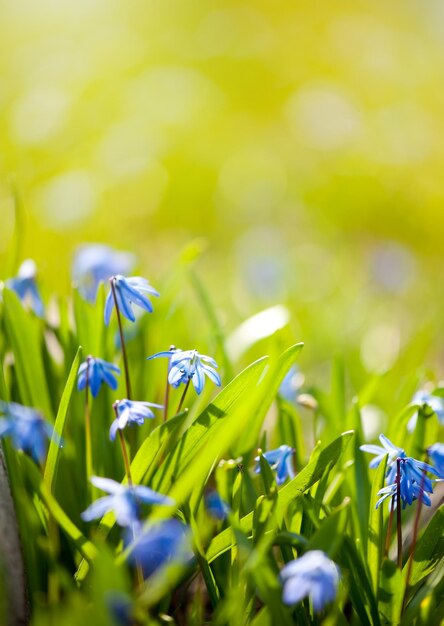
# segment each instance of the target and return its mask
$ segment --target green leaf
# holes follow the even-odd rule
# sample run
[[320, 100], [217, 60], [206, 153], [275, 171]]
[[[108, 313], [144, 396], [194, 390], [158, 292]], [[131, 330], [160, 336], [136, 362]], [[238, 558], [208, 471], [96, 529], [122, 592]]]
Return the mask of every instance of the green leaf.
[[97, 552], [95, 546], [89, 541], [85, 537], [82, 533], [69, 518], [52, 495], [41, 477], [37, 467], [27, 456], [23, 455], [21, 460], [25, 467], [27, 475], [30, 479], [34, 489], [46, 506], [48, 510], [60, 527], [85, 559], [90, 560], [94, 559]]
[[382, 558], [383, 544], [383, 505], [376, 509], [376, 503], [378, 499], [378, 491], [384, 487], [387, 459], [387, 454], [377, 468], [373, 478], [370, 501], [370, 506], [368, 528], [367, 562], [369, 568], [371, 581], [373, 586], [374, 592], [377, 593], [379, 582], [379, 575]]
[[402, 588], [403, 590], [403, 579], [401, 571], [393, 561], [387, 559], [383, 561], [380, 574], [380, 583], [378, 597], [378, 604], [381, 615], [387, 623], [396, 625], [400, 623], [403, 597]]
[[[208, 454], [209, 447], [217, 443], [218, 432], [221, 425], [225, 426], [243, 398], [248, 397], [252, 394], [264, 369], [267, 357], [257, 360], [244, 370], [221, 391], [183, 435], [172, 454], [166, 457], [163, 467], [159, 469], [153, 479], [153, 488], [163, 493], [167, 493], [177, 478], [183, 483], [187, 482], [188, 489], [187, 494], [178, 492], [178, 497], [186, 499], [192, 486], [200, 479], [189, 470], [196, 458], [202, 475], [206, 474], [220, 448], [216, 446], [216, 453]], [[203, 463], [202, 450], [209, 461]]]
[[[79, 347], [73, 361], [68, 378], [61, 399], [54, 426], [56, 436], [63, 437], [64, 430], [70, 402], [73, 391], [75, 387], [76, 379], [80, 363], [82, 347]], [[59, 460], [62, 447], [57, 439], [54, 436], [51, 441], [44, 472], [44, 480], [47, 487], [51, 493], [54, 491], [57, 474]]]
[[444, 554], [444, 536], [443, 532], [444, 524], [444, 508], [442, 505], [436, 512], [419, 539], [415, 551], [410, 581], [409, 590], [410, 590], [420, 583], [433, 571]]
[[[343, 434], [330, 444], [292, 480], [281, 489], [279, 491], [279, 495], [277, 507], [277, 511], [283, 513], [289, 505], [292, 502], [303, 494], [321, 478], [326, 467], [330, 464], [336, 464], [350, 441], [354, 433], [350, 431]], [[211, 562], [232, 547], [233, 543], [233, 537], [232, 530], [229, 528], [223, 531], [212, 540], [208, 549], [207, 556], [208, 561]], [[241, 518], [241, 530], [245, 533], [252, 533], [253, 512]]]
[[257, 391], [257, 398], [252, 400], [250, 409], [245, 413], [246, 419], [245, 429], [242, 437], [233, 440], [234, 444], [233, 451], [234, 456], [243, 456], [256, 446], [258, 441], [263, 421], [272, 403], [276, 396], [283, 379], [294, 362], [296, 356], [302, 349], [304, 344], [301, 342], [290, 347], [282, 353], [272, 367], [268, 370]]
[[14, 354], [15, 367], [21, 402], [26, 405], [40, 409], [45, 417], [52, 420], [53, 413], [48, 390], [42, 355], [43, 327], [43, 322], [33, 314], [26, 312], [16, 294], [7, 288], [3, 290], [5, 325], [7, 334]]

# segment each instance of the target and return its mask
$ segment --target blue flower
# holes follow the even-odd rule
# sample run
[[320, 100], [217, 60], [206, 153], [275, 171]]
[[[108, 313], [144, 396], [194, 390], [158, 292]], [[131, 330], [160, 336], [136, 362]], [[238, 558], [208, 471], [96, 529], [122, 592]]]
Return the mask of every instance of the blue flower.
[[153, 505], [158, 504], [170, 505], [175, 503], [172, 499], [157, 492], [145, 486], [122, 484], [111, 479], [93, 476], [90, 480], [94, 486], [111, 495], [100, 498], [94, 502], [81, 514], [81, 518], [85, 521], [91, 521], [102, 517], [107, 513], [112, 511], [115, 515], [117, 523], [123, 527], [131, 527], [138, 522], [139, 510], [141, 504]]
[[[438, 475], [435, 469], [427, 463], [419, 461], [411, 457], [399, 458], [400, 486], [400, 498], [404, 509], [407, 504], [411, 505], [413, 501], [420, 498], [429, 507], [431, 503], [428, 493], [433, 494], [433, 487], [431, 479], [426, 476], [425, 471]], [[376, 504], [377, 509], [386, 498], [391, 498], [390, 503], [392, 508], [396, 507], [397, 497], [397, 482], [398, 478], [396, 465], [394, 481], [379, 491], [380, 498]]]
[[53, 427], [43, 419], [42, 415], [37, 410], [14, 403], [1, 403], [0, 407], [0, 411], [5, 417], [0, 419], [0, 438], [6, 436], [11, 437], [14, 447], [27, 453], [38, 463], [42, 463], [45, 456], [47, 444], [47, 440], [56, 437], [58, 442], [60, 440], [54, 431]]
[[25, 306], [28, 305], [38, 317], [44, 317], [44, 306], [36, 282], [36, 265], [34, 261], [30, 259], [23, 261], [19, 269], [17, 277], [9, 279], [5, 283], [7, 287], [15, 292]]
[[174, 349], [160, 352], [148, 357], [148, 360], [159, 357], [167, 357], [170, 359], [168, 380], [171, 385], [176, 388], [182, 384], [187, 384], [191, 380], [197, 393], [200, 394], [204, 386], [205, 380], [205, 375], [219, 387], [221, 384], [220, 376], [214, 368], [218, 367], [216, 361], [211, 357], [201, 354], [196, 350], [182, 350]]
[[147, 529], [143, 529], [141, 525], [136, 526], [135, 539], [130, 545], [129, 561], [134, 564], [141, 566], [145, 578], [150, 576], [163, 566], [171, 562], [184, 564], [192, 558], [192, 553], [190, 549], [190, 533], [188, 527], [175, 519], [169, 519], [169, 520], [158, 522]]
[[[289, 446], [284, 444], [278, 448], [264, 453], [263, 455], [270, 465], [272, 469], [277, 471], [276, 481], [278, 485], [283, 484], [287, 478], [293, 479], [295, 475], [292, 462], [292, 458], [294, 454], [294, 449]], [[256, 473], [260, 473], [259, 455], [254, 459], [257, 463], [255, 470]]]
[[72, 269], [72, 275], [75, 285], [79, 290], [83, 298], [94, 304], [96, 298], [97, 290], [101, 282], [105, 282], [112, 276], [119, 274], [126, 274], [130, 272], [135, 262], [135, 257], [130, 253], [124, 252], [120, 252], [108, 246], [100, 244], [86, 244], [77, 249], [74, 259]]
[[279, 394], [289, 402], [295, 402], [299, 391], [302, 386], [304, 382], [304, 376], [296, 366], [292, 366], [284, 378], [279, 388]]
[[228, 504], [224, 501], [216, 491], [211, 491], [206, 495], [205, 500], [207, 509], [211, 516], [220, 521], [226, 519], [230, 511]]
[[102, 383], [106, 383], [112, 390], [116, 390], [118, 385], [117, 381], [114, 374], [120, 374], [120, 369], [115, 365], [98, 358], [92, 356], [88, 356], [85, 362], [80, 365], [78, 373], [78, 390], [81, 391], [86, 388], [87, 382], [93, 397], [97, 397], [101, 387]]
[[[412, 404], [415, 404], [422, 408], [422, 410], [426, 412], [426, 415], [435, 413], [440, 423], [444, 426], [444, 403], [442, 398], [433, 395], [427, 391], [421, 390], [416, 392], [412, 400]], [[407, 426], [408, 431], [411, 432], [415, 429], [418, 416], [418, 411], [411, 418], [408, 423]]]
[[428, 453], [440, 478], [444, 479], [444, 444], [440, 443], [436, 443], [428, 448]]
[[162, 409], [162, 405], [147, 402], [137, 401], [133, 401], [128, 399], [124, 399], [114, 403], [113, 407], [114, 407], [116, 414], [116, 418], [111, 425], [109, 435], [111, 441], [114, 441], [118, 429], [123, 430], [128, 424], [131, 425], [135, 424], [142, 425], [146, 419], [153, 419], [155, 416], [150, 407]]
[[131, 277], [127, 278], [122, 275], [116, 275], [110, 278], [112, 286], [105, 302], [105, 310], [104, 314], [105, 324], [108, 326], [114, 304], [113, 288], [114, 288], [118, 307], [121, 314], [130, 321], [134, 322], [136, 318], [132, 308], [133, 303], [146, 311], [153, 312], [153, 306], [145, 293], [157, 296], [160, 294], [151, 286], [147, 280], [141, 277]]
[[380, 434], [379, 439], [383, 447], [370, 444], [365, 444], [360, 446], [361, 451], [377, 455], [370, 461], [369, 466], [372, 469], [377, 468], [385, 456], [388, 455], [387, 464], [387, 470], [386, 479], [388, 484], [393, 483], [396, 475], [396, 460], [398, 457], [403, 458], [407, 455], [403, 449], [396, 446], [384, 435]]
[[337, 565], [327, 557], [325, 553], [319, 550], [307, 551], [301, 558], [288, 562], [281, 571], [280, 578], [283, 584], [283, 602], [288, 605], [295, 604], [308, 596], [312, 600], [313, 608], [316, 612], [321, 611], [325, 605], [333, 601], [336, 596], [340, 577]]

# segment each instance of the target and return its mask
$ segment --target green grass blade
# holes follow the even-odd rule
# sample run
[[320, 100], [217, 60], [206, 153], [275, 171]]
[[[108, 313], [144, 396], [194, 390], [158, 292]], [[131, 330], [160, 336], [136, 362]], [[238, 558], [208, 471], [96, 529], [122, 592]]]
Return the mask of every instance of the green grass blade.
[[374, 475], [371, 489], [369, 519], [368, 524], [368, 534], [367, 561], [373, 588], [376, 594], [379, 586], [379, 579], [380, 569], [382, 561], [383, 542], [383, 505], [376, 509], [376, 503], [378, 499], [378, 491], [384, 486], [387, 461], [387, 455], [379, 465]]
[[[57, 437], [63, 437], [64, 430], [70, 402], [73, 391], [75, 387], [77, 374], [80, 364], [82, 348], [79, 347], [73, 361], [68, 378], [61, 399], [56, 418], [54, 428]], [[53, 437], [51, 441], [44, 472], [44, 481], [50, 493], [54, 491], [55, 484], [57, 477], [57, 472], [60, 455], [62, 449], [59, 441]]]
[[17, 380], [21, 402], [26, 405], [34, 407], [41, 410], [46, 418], [52, 419], [53, 413], [49, 395], [42, 355], [43, 327], [43, 322], [34, 315], [25, 311], [20, 301], [14, 292], [6, 288], [3, 292], [5, 325], [7, 334], [14, 354]]

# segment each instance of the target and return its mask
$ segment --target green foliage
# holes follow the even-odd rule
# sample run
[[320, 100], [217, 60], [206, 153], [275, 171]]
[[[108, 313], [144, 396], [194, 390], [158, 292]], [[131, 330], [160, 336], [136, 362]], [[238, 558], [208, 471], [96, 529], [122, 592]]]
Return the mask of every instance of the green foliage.
[[[413, 557], [410, 579], [384, 552], [387, 517], [383, 506], [375, 510], [378, 493], [385, 483], [386, 457], [376, 470], [368, 470], [368, 460], [358, 447], [366, 442], [363, 403], [376, 395], [384, 383], [383, 377], [373, 377], [359, 394], [359, 401], [349, 399], [347, 371], [341, 358], [333, 363], [330, 391], [311, 386], [312, 409], [278, 392], [285, 375], [301, 354], [302, 342], [282, 350], [282, 335], [266, 336], [270, 354], [239, 367], [228, 358], [224, 330], [208, 292], [194, 272], [188, 275], [208, 323], [221, 360], [224, 384], [217, 394], [207, 385], [199, 398], [190, 388], [182, 413], [172, 414], [183, 390], [170, 389], [170, 417], [166, 422], [160, 417], [128, 432], [132, 480], [171, 497], [175, 504], [142, 509], [145, 530], [173, 516], [190, 528], [192, 558], [184, 563], [173, 560], [143, 581], [129, 561], [134, 546], [125, 545], [112, 511], [95, 524], [85, 524], [79, 514], [101, 493], [92, 493], [85, 476], [84, 395], [76, 392], [76, 377], [83, 351], [121, 363], [119, 349], [103, 325], [104, 289], [100, 290], [95, 306], [84, 302], [76, 292], [73, 297], [74, 329], [70, 324], [67, 305], [60, 303], [60, 324], [51, 327], [24, 309], [15, 294], [5, 288], [2, 309], [3, 334], [0, 397], [38, 408], [54, 425], [64, 444], [51, 440], [44, 470], [5, 440], [4, 447], [16, 509], [28, 579], [33, 626], [115, 623], [111, 607], [113, 597], [126, 606], [134, 625], [176, 623], [228, 625], [361, 624], [372, 626], [401, 623], [436, 623], [443, 611], [444, 569], [442, 533], [443, 511], [439, 508], [420, 534]], [[338, 597], [318, 615], [308, 599], [292, 607], [282, 604], [281, 567], [309, 550], [321, 550], [337, 563], [342, 574]], [[91, 405], [94, 464], [98, 474], [128, 484], [118, 445], [107, 440], [113, 400], [123, 395], [123, 379], [115, 394], [104, 388]], [[145, 360], [153, 339], [149, 322], [142, 320], [127, 333], [130, 369], [140, 401], [164, 398], [165, 371]], [[411, 407], [401, 408], [388, 431], [395, 441], [421, 450], [432, 441], [432, 422], [421, 415], [414, 436], [406, 435], [406, 425], [413, 412]], [[263, 453], [283, 444], [293, 447], [296, 476], [281, 486], [276, 485], [276, 475]], [[206, 494], [216, 488], [228, 507], [225, 520], [211, 518], [206, 503]], [[169, 345], [168, 326], [157, 325], [156, 345]], [[49, 347], [50, 341], [58, 341], [63, 360], [56, 362]], [[0, 615], [8, 601], [0, 592]], [[259, 448], [259, 474], [252, 471]]]

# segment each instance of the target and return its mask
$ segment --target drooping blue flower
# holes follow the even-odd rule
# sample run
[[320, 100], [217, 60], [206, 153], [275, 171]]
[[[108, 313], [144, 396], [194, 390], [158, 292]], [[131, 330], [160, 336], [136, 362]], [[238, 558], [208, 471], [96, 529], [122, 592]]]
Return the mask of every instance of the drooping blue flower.
[[[294, 449], [289, 446], [284, 444], [279, 447], [280, 448], [263, 453], [264, 458], [267, 460], [273, 470], [277, 471], [276, 478], [277, 485], [283, 484], [287, 478], [293, 479], [295, 476], [295, 472], [293, 468], [292, 458], [294, 454]], [[259, 464], [260, 457], [258, 456], [254, 458], [257, 463], [255, 470], [256, 473], [260, 473], [260, 462]]]
[[42, 416], [37, 410], [15, 403], [0, 403], [0, 412], [6, 417], [0, 418], [0, 437], [10, 436], [14, 447], [27, 453], [38, 463], [42, 463], [46, 454], [47, 440], [56, 437], [57, 441], [60, 441], [53, 428]]
[[[153, 312], [153, 307], [146, 294], [157, 296], [160, 294], [151, 286], [147, 280], [141, 277], [126, 277], [122, 275], [114, 275], [110, 279], [116, 295], [117, 303], [120, 313], [127, 319], [134, 322], [136, 318], [132, 306], [133, 304], [138, 306], [148, 312]], [[105, 324], [108, 325], [115, 302], [114, 301], [113, 290], [111, 287], [105, 303], [105, 310], [104, 314]]]
[[123, 430], [128, 425], [142, 425], [146, 419], [153, 419], [155, 416], [150, 407], [162, 409], [162, 405], [147, 402], [137, 401], [133, 401], [128, 399], [124, 399], [119, 401], [115, 402], [113, 406], [116, 412], [116, 418], [111, 425], [109, 435], [111, 441], [114, 441], [118, 430]]
[[88, 356], [86, 360], [80, 365], [78, 373], [78, 390], [81, 391], [88, 385], [91, 391], [92, 397], [97, 397], [101, 387], [102, 383], [106, 383], [112, 390], [116, 390], [118, 385], [117, 379], [115, 378], [115, 374], [120, 374], [120, 368], [113, 364], [92, 356]]
[[201, 354], [196, 350], [182, 350], [174, 349], [166, 351], [159, 352], [147, 358], [149, 360], [160, 357], [167, 357], [170, 359], [168, 380], [171, 385], [176, 388], [183, 384], [187, 384], [191, 380], [197, 393], [200, 394], [204, 386], [205, 380], [205, 375], [219, 387], [221, 384], [220, 374], [215, 370], [218, 366], [215, 360], [208, 356]]
[[[433, 487], [431, 479], [427, 477], [426, 472], [438, 475], [436, 470], [429, 464], [415, 459], [411, 457], [399, 458], [400, 486], [400, 497], [403, 508], [420, 498], [425, 505], [430, 506], [431, 502], [429, 495], [433, 493]], [[395, 477], [394, 481], [379, 491], [380, 498], [376, 504], [377, 509], [383, 501], [390, 497], [390, 506], [395, 508], [397, 501], [397, 481], [398, 479], [396, 463], [395, 470]]]
[[335, 599], [340, 578], [339, 570], [336, 564], [323, 552], [319, 550], [313, 550], [307, 552], [302, 556], [286, 564], [281, 571], [280, 578], [283, 584], [283, 602], [288, 605], [293, 605], [308, 596], [312, 600], [313, 608], [316, 612], [321, 611], [325, 605], [331, 602]]
[[189, 528], [174, 518], [165, 521], [157, 522], [146, 530], [141, 524], [136, 525], [135, 538], [132, 542], [133, 536], [129, 536], [130, 546], [128, 561], [141, 567], [145, 578], [151, 576], [160, 568], [170, 563], [186, 564], [192, 558], [190, 534]]
[[21, 264], [16, 277], [9, 279], [5, 282], [6, 287], [14, 291], [20, 299], [23, 305], [28, 306], [32, 309], [37, 316], [42, 317], [44, 316], [44, 307], [36, 281], [37, 271], [35, 261], [28, 259]]
[[444, 444], [440, 443], [436, 443], [429, 447], [427, 451], [440, 478], [444, 480]]
[[119, 274], [125, 275], [129, 273], [135, 264], [135, 257], [132, 253], [118, 251], [109, 246], [101, 244], [84, 244], [77, 249], [72, 266], [72, 275], [74, 283], [80, 292], [83, 298], [94, 304], [96, 298], [97, 290], [101, 282], [105, 282], [112, 276]]
[[[425, 390], [420, 390], [412, 397], [412, 404], [417, 405], [422, 408], [425, 412], [431, 414], [435, 413], [440, 423], [444, 426], [444, 400], [441, 398], [432, 394]], [[408, 431], [411, 432], [415, 429], [418, 417], [418, 411], [411, 418], [408, 423], [407, 426]]]
[[107, 513], [112, 511], [115, 515], [117, 523], [123, 527], [132, 527], [138, 522], [140, 507], [141, 504], [153, 505], [159, 504], [166, 505], [171, 505], [175, 503], [172, 499], [157, 492], [145, 486], [122, 484], [111, 479], [92, 476], [91, 481], [94, 486], [111, 495], [102, 497], [92, 503], [80, 516], [83, 520], [88, 522], [100, 518]]
[[388, 484], [393, 483], [396, 475], [396, 460], [398, 457], [403, 458], [407, 456], [403, 449], [396, 446], [384, 435], [382, 433], [378, 436], [383, 447], [371, 444], [365, 444], [360, 446], [361, 451], [377, 455], [370, 461], [369, 466], [372, 469], [377, 468], [385, 456], [388, 455], [386, 480]]
[[220, 521], [226, 519], [229, 513], [230, 509], [228, 505], [220, 496], [216, 491], [211, 491], [206, 495], [205, 500], [206, 505], [207, 509], [211, 516]]

